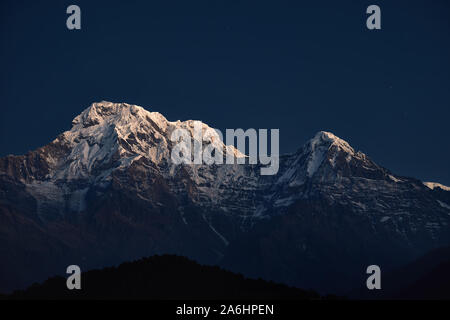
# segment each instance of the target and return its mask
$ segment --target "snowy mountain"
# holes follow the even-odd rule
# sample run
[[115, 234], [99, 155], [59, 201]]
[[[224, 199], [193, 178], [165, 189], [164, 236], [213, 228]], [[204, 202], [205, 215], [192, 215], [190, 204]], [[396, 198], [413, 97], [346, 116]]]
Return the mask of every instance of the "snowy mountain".
[[[259, 165], [175, 165], [170, 160], [173, 143], [170, 139], [171, 132], [179, 128], [193, 131], [195, 120], [170, 122], [157, 112], [149, 112], [143, 108], [123, 103], [100, 102], [91, 105], [73, 120], [71, 130], [63, 133], [48, 145], [21, 156], [8, 156], [0, 159], [0, 290], [14, 289], [65, 271], [67, 264], [79, 264], [84, 270], [104, 266], [159, 253], [174, 253], [188, 256], [204, 263], [220, 264], [238, 272], [299, 286], [337, 292], [353, 287], [365, 276], [365, 265], [373, 263], [392, 268], [408, 262], [431, 249], [450, 244], [450, 193], [444, 188], [434, 188], [415, 179], [398, 176], [379, 166], [363, 153], [357, 152], [345, 141], [328, 132], [319, 132], [298, 151], [280, 158], [280, 170], [276, 176], [260, 176]], [[238, 150], [211, 137], [204, 145], [212, 144], [239, 157], [245, 157]], [[203, 123], [202, 131], [207, 133], [214, 130]]]

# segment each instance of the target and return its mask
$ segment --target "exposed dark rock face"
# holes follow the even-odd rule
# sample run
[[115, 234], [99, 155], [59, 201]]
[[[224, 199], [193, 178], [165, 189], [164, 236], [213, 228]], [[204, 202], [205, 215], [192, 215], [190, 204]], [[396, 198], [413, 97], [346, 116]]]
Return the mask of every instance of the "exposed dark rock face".
[[[150, 113], [136, 106], [103, 102], [95, 103], [74, 119], [72, 128], [46, 146], [22, 156], [10, 156], [0, 159], [0, 291], [20, 288], [63, 272], [68, 264], [78, 264], [85, 270], [106, 266], [154, 254], [170, 253], [188, 256], [202, 263], [221, 264], [233, 270], [302, 287], [337, 293], [358, 286], [365, 277], [365, 266], [375, 263], [388, 270], [408, 262], [431, 249], [450, 244], [450, 192], [439, 188], [431, 189], [416, 179], [397, 176], [376, 164], [362, 152], [355, 152], [349, 144], [330, 133], [320, 132], [297, 152], [280, 158], [280, 170], [276, 176], [260, 176], [259, 165], [175, 165], [169, 160], [174, 143], [169, 138], [176, 128], [192, 130], [194, 121], [170, 122], [158, 113]], [[220, 142], [209, 140], [203, 144], [213, 143], [227, 150]], [[204, 124], [203, 131], [213, 130]]]

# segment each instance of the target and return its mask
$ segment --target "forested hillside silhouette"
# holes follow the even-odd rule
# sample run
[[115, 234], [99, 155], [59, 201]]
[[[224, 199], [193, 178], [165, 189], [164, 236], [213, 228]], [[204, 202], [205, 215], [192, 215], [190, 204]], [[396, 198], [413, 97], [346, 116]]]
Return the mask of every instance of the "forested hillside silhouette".
[[[157, 300], [170, 299], [278, 299], [286, 300], [324, 299], [314, 291], [303, 290], [258, 279], [246, 279], [241, 275], [226, 271], [218, 267], [201, 265], [184, 257], [172, 255], [164, 255], [145, 258], [136, 261], [124, 263], [116, 267], [110, 267], [99, 270], [86, 271], [82, 273], [81, 290], [67, 290], [65, 277], [53, 277], [40, 284], [34, 284], [24, 291], [17, 291], [10, 295], [1, 297], [8, 299], [153, 299]], [[331, 295], [325, 298], [333, 298]]]

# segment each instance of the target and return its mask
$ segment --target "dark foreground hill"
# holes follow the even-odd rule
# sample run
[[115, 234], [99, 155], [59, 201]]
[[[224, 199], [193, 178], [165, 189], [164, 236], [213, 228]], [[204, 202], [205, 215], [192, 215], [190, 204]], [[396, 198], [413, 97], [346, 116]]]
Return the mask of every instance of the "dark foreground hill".
[[123, 263], [117, 267], [113, 267], [83, 272], [81, 279], [81, 290], [67, 290], [65, 277], [53, 277], [40, 284], [35, 284], [23, 291], [17, 291], [10, 295], [1, 297], [5, 299], [157, 299], [254, 299], [287, 299], [292, 300], [319, 299], [323, 298], [316, 293], [261, 280], [248, 279], [239, 274], [232, 273], [215, 266], [205, 266], [183, 257], [172, 255], [165, 255], [146, 258], [132, 262]]

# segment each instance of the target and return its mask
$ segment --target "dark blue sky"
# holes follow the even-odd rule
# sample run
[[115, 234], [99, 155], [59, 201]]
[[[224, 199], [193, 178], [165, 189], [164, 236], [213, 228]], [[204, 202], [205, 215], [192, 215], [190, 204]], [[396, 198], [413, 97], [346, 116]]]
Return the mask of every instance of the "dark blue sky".
[[[39, 1], [1, 0], [1, 58], [0, 155], [21, 154], [50, 142], [61, 132], [70, 128], [71, 120], [93, 101], [107, 100], [137, 104], [162, 113], [170, 120], [198, 119], [218, 128], [279, 128], [282, 152], [294, 151], [319, 130], [331, 131], [397, 174], [450, 184], [449, 120], [450, 116], [450, 3], [444, 0], [410, 1], [245, 1]], [[382, 30], [370, 31], [365, 28], [366, 9], [369, 4], [378, 4], [382, 11]], [[71, 4], [80, 5], [82, 14], [82, 31], [69, 31], [66, 27], [66, 7]]]

